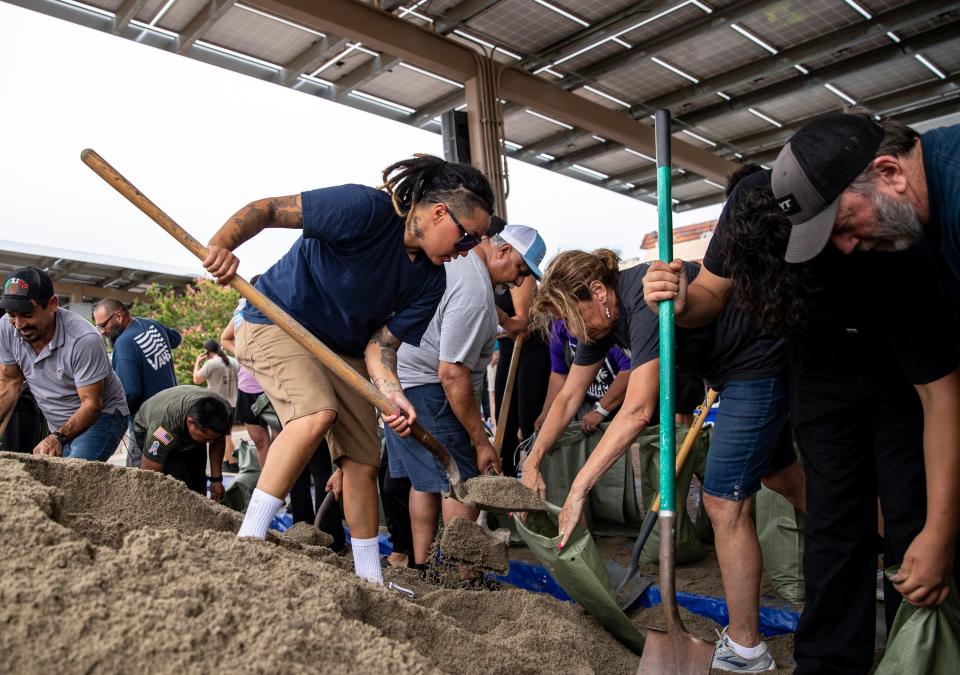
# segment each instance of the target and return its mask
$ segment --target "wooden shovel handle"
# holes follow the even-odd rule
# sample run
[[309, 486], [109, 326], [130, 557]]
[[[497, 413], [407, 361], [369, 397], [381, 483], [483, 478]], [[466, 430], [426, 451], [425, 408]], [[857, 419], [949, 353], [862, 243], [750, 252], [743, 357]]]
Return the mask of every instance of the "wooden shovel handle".
[[[698, 437], [707, 416], [718, 396], [718, 392], [711, 388], [708, 391], [705, 399], [692, 424], [676, 457], [676, 473], [679, 475]], [[651, 506], [650, 511], [659, 511], [660, 503], [660, 494], [658, 494]]]
[[519, 360], [521, 351], [524, 341], [523, 335], [518, 335], [514, 340], [513, 349], [509, 365], [504, 391], [503, 397], [497, 419], [497, 426], [493, 445], [497, 453], [501, 451], [506, 430], [513, 391], [517, 375]]
[[[369, 381], [352, 368], [278, 306], [242, 277], [235, 276], [229, 281], [230, 285], [274, 323], [299, 343], [304, 346], [341, 380], [360, 394], [372, 405], [386, 414], [404, 414]], [[81, 160], [106, 182], [149, 217], [202, 261], [208, 256], [208, 249], [193, 237], [164, 212], [91, 148], [81, 151]], [[415, 421], [410, 427], [411, 435], [438, 459], [450, 481], [452, 490], [458, 497], [462, 497], [462, 485], [458, 469], [451, 455], [438, 440]]]

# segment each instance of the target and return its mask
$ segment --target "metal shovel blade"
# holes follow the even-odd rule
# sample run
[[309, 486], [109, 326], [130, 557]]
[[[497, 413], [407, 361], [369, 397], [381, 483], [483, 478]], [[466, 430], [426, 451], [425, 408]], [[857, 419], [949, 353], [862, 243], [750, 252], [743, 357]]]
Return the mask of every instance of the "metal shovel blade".
[[695, 637], [683, 630], [681, 625], [681, 631], [669, 632], [650, 628], [646, 629], [645, 644], [637, 675], [704, 675], [709, 673], [713, 660], [715, 645]]
[[645, 644], [637, 675], [705, 675], [710, 672], [716, 645], [691, 635], [685, 628], [680, 617], [676, 600], [675, 583], [675, 554], [674, 538], [677, 515], [672, 512], [661, 512], [659, 519], [660, 528], [659, 569], [661, 600], [668, 631], [647, 628]]

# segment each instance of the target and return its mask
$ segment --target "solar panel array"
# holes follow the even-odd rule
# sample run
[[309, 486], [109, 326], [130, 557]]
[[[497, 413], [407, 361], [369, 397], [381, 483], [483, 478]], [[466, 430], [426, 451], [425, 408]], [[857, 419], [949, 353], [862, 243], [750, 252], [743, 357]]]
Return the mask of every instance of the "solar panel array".
[[[960, 105], [960, 5], [953, 0], [650, 0], [641, 3], [622, 0], [372, 0], [367, 3], [522, 69], [587, 99], [651, 125], [651, 110], [666, 106], [674, 113], [676, 138], [734, 161], [771, 162], [793, 130], [817, 116], [858, 106], [878, 116], [919, 123], [957, 110]], [[130, 38], [151, 32], [148, 42], [438, 132], [442, 110], [464, 106], [462, 85], [341, 36], [331, 36], [257, 9], [256, 4], [226, 0], [16, 0], [19, 4], [117, 33], [115, 18], [134, 6], [134, 20], [118, 32]], [[639, 152], [507, 101], [504, 107], [505, 150], [510, 155], [643, 200], [652, 201], [653, 164]], [[677, 209], [693, 208], [722, 200], [719, 184], [689, 173], [677, 173]], [[197, 41], [195, 48], [180, 49], [186, 38]]]

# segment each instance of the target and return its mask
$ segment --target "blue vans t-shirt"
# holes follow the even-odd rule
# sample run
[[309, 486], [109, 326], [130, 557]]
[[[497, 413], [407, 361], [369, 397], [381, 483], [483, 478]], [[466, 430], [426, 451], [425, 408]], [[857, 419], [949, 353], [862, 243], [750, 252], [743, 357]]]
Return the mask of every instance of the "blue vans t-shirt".
[[172, 352], [181, 342], [181, 336], [178, 331], [152, 319], [135, 317], [113, 344], [112, 365], [122, 384], [131, 416], [135, 416], [141, 405], [154, 394], [177, 385]]
[[[401, 341], [418, 346], [445, 290], [444, 267], [435, 265], [420, 252], [412, 262], [404, 246], [404, 219], [396, 214], [387, 193], [365, 186], [352, 184], [302, 192], [304, 233], [283, 257], [259, 278], [256, 287], [335, 352], [354, 357], [362, 356], [370, 335], [384, 325]], [[244, 310], [244, 319], [253, 323], [271, 323], [258, 309], [248, 303]]]

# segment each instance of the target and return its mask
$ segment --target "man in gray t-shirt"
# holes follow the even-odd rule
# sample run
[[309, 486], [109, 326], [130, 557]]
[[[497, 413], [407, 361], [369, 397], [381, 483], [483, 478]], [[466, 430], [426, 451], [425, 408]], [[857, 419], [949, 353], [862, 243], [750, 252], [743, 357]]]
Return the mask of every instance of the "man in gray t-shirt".
[[0, 420], [15, 405], [23, 382], [27, 383], [52, 432], [33, 448], [34, 454], [97, 460], [105, 460], [114, 452], [126, 428], [129, 414], [122, 386], [111, 366], [102, 339], [93, 325], [78, 314], [59, 308], [52, 281], [46, 273], [34, 267], [16, 269], [5, 282], [0, 306], [5, 309], [9, 320], [0, 322]]
[[[498, 322], [493, 292], [520, 283], [526, 275], [540, 276], [539, 266], [546, 248], [535, 229], [508, 224], [500, 234], [485, 240], [465, 257], [455, 259], [445, 265], [447, 280], [445, 293], [418, 347], [405, 344], [399, 349], [397, 372], [405, 394], [416, 409], [419, 422], [451, 452], [464, 480], [492, 469], [500, 471], [499, 456], [491, 444], [482, 421], [477, 395], [482, 386], [484, 371], [492, 356]], [[388, 427], [385, 431], [390, 473], [394, 478], [408, 477], [413, 485], [409, 498], [415, 562], [422, 565], [426, 562], [441, 507], [441, 492], [449, 490], [448, 482], [439, 462], [414, 440], [398, 437]], [[476, 519], [477, 511], [453, 499], [442, 499], [444, 524], [456, 517]]]

